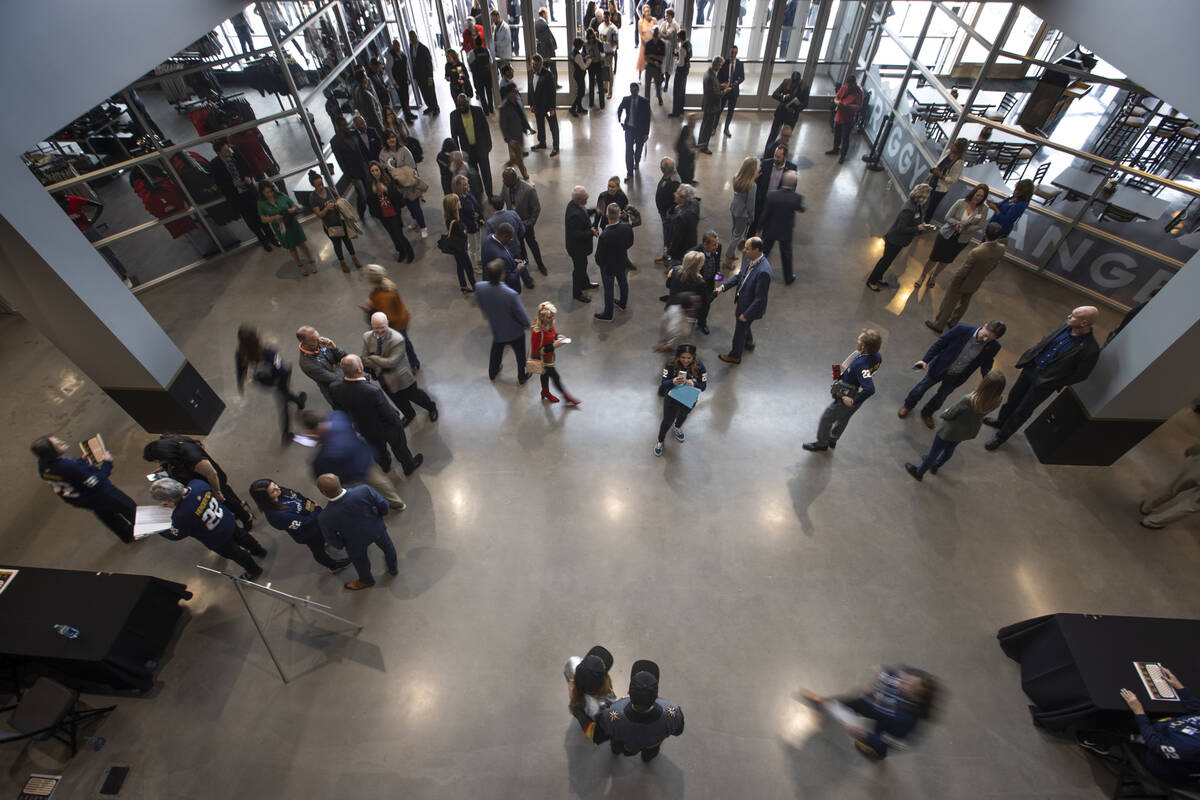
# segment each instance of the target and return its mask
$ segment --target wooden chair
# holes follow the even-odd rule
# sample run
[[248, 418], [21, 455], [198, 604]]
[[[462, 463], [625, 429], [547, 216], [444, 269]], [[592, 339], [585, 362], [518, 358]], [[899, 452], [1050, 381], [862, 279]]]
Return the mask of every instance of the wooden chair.
[[1003, 122], [1016, 104], [1017, 96], [1011, 92], [1006, 92], [997, 106], [996, 110], [984, 115], [987, 119], [997, 122]]
[[1033, 180], [1035, 185], [1034, 192], [1034, 197], [1041, 200], [1044, 206], [1050, 206], [1062, 193], [1062, 189], [1053, 185], [1048, 183], [1043, 183], [1051, 163], [1047, 160], [1040, 165], [1035, 172]]

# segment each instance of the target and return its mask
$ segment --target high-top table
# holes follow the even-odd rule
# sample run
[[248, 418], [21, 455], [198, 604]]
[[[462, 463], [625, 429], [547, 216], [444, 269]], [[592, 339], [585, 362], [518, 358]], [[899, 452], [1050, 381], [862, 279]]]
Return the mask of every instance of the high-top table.
[[[19, 570], [0, 592], [0, 661], [23, 672], [43, 672], [77, 688], [93, 691], [101, 689], [146, 691], [151, 688], [158, 662], [172, 636], [182, 611], [179, 601], [193, 597], [185, 585], [143, 575], [63, 570], [0, 564], [3, 568]], [[54, 629], [59, 623], [79, 630], [77, 638], [67, 638]]]

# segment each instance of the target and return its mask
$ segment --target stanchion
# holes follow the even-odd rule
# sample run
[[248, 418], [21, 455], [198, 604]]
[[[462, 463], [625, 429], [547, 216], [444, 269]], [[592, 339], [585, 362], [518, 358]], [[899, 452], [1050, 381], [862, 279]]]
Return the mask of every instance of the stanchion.
[[356, 633], [363, 629], [363, 625], [341, 617], [329, 612], [330, 606], [315, 602], [309, 598], [292, 595], [273, 588], [268, 585], [264, 586], [237, 576], [197, 564], [197, 568], [226, 578], [233, 584], [263, 644], [271, 658], [283, 682], [287, 684], [288, 680], [265, 635], [261, 625], [248, 603], [243, 587], [249, 587], [263, 594], [273, 597], [294, 607], [302, 606], [341, 622], [354, 627]]
[[880, 171], [884, 169], [881, 163], [882, 157], [881, 155], [894, 121], [895, 112], [891, 112], [883, 121], [880, 127], [880, 132], [869, 154], [863, 156], [862, 160], [867, 163], [866, 169], [870, 171]]

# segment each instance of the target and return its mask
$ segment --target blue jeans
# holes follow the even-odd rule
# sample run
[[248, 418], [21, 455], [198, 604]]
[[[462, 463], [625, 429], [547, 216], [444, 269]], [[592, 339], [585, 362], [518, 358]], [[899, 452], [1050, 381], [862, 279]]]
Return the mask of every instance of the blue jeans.
[[620, 293], [619, 303], [624, 309], [628, 301], [628, 285], [626, 269], [619, 269], [611, 272], [602, 266], [600, 272], [604, 298], [604, 308], [601, 315], [611, 317], [614, 312], [614, 280]]
[[925, 455], [916, 473], [921, 477], [931, 468], [940, 468], [950, 459], [953, 454], [958, 442], [943, 440], [935, 434], [929, 450]]
[[950, 394], [967, 380], [969, 373], [962, 373], [954, 376], [944, 372], [940, 378], [933, 378], [927, 370], [918, 383], [913, 387], [904, 400], [903, 407], [909, 410], [915, 407], [922, 397], [934, 384], [941, 383], [940, 387], [931, 399], [921, 408], [920, 413], [922, 417], [932, 417], [939, 409]]
[[[374, 579], [371, 570], [370, 560], [368, 552], [369, 543], [359, 548], [347, 548], [347, 553], [356, 569], [358, 580], [364, 583], [373, 583]], [[371, 543], [377, 545], [384, 553], [386, 566], [390, 571], [398, 568], [398, 557], [392, 541], [389, 535], [385, 533]]]
[[662, 225], [663, 243], [663, 248], [664, 254], [667, 250], [669, 245], [669, 217], [664, 215], [660, 215]]

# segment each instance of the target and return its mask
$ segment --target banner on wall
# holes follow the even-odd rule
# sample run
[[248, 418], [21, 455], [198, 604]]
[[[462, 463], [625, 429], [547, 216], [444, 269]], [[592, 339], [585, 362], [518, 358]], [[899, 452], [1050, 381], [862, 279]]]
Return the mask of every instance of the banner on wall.
[[[1071, 230], [1063, 244], [1046, 260], [1058, 241], [1071, 228], [1068, 224], [1040, 213], [1032, 206], [1019, 220], [1008, 240], [1007, 253], [1123, 306], [1132, 306], [1145, 301], [1150, 293], [1170, 279], [1178, 271], [1175, 267], [1078, 228]], [[906, 194], [911, 188], [925, 179], [932, 165], [926, 158], [902, 120], [896, 119], [881, 152], [882, 159], [902, 193]], [[875, 99], [881, 92], [873, 92], [870, 132], [872, 140], [877, 136], [884, 117], [891, 111], [888, 105]], [[969, 185], [959, 182], [943, 201], [945, 207], [967, 194]]]

